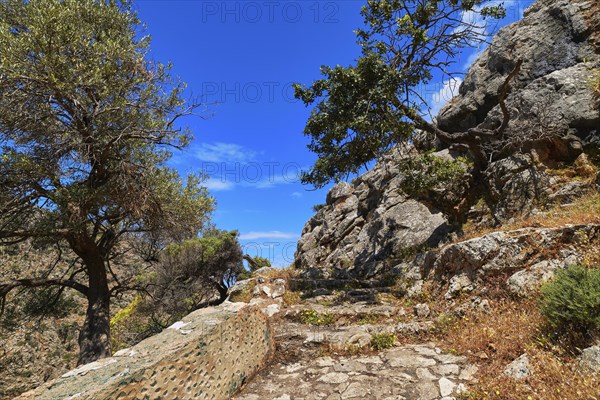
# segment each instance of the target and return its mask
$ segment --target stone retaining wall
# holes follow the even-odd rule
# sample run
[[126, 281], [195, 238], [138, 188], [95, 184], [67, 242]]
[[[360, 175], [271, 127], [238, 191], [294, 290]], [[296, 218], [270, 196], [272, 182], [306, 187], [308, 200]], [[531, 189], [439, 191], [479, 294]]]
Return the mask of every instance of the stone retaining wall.
[[175, 399], [214, 400], [227, 399], [237, 391], [243, 382], [251, 377], [266, 364], [274, 349], [274, 339], [267, 317], [256, 308], [240, 303], [225, 302], [222, 306], [197, 310], [161, 333], [145, 340], [132, 348], [119, 351], [112, 357], [83, 366], [20, 396], [17, 400], [68, 400], [136, 399], [159, 400]]

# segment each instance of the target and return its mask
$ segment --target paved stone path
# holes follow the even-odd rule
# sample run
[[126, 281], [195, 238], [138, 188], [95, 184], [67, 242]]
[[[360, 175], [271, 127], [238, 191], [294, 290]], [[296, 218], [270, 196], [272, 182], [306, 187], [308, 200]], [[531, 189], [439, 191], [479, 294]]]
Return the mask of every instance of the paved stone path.
[[328, 356], [286, 364], [280, 363], [274, 366], [247, 385], [234, 399], [241, 400], [337, 400], [358, 398], [383, 400], [420, 399], [418, 400], [453, 399], [452, 395], [464, 388], [464, 384], [470, 380], [475, 371], [474, 367], [464, 366], [464, 358], [442, 353], [438, 348], [428, 345], [398, 347], [375, 355], [332, 358]]
[[466, 358], [444, 353], [432, 343], [417, 345], [407, 345], [365, 355], [345, 356], [321, 356], [319, 346], [323, 344], [308, 340], [306, 332], [302, 331], [295, 335], [289, 333], [294, 331], [296, 324], [283, 321], [276, 327], [278, 347], [274, 362], [271, 366], [249, 382], [233, 399], [240, 400], [338, 400], [355, 398], [385, 400], [448, 400], [465, 388], [466, 384], [472, 379], [477, 367], [466, 365]]

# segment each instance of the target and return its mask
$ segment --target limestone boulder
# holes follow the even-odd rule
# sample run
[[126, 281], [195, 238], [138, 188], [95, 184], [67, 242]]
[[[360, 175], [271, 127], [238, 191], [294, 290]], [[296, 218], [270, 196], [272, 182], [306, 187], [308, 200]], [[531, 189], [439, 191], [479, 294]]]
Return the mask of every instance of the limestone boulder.
[[526, 378], [531, 375], [531, 369], [529, 359], [527, 354], [523, 354], [510, 363], [504, 370], [504, 374], [508, 376], [518, 380]]
[[[575, 129], [582, 128], [577, 134], [586, 135], [599, 126], [590, 124], [599, 117], [592, 110], [591, 93], [585, 82], [591, 68], [597, 65], [600, 58], [594, 33], [594, 28], [598, 22], [598, 3], [592, 0], [539, 0], [526, 10], [523, 19], [501, 29], [493, 38], [491, 44], [478, 58], [470, 68], [459, 90], [459, 95], [443, 108], [437, 117], [440, 128], [453, 132], [466, 130], [484, 123], [491, 124], [500, 114], [498, 103], [499, 89], [518, 61], [523, 60], [522, 72], [512, 85], [513, 92], [528, 100], [530, 105], [550, 104], [554, 100], [559, 100], [550, 105], [557, 111], [552, 118], [561, 119], [560, 113], [564, 111], [563, 121]], [[578, 107], [571, 107], [575, 101]]]
[[[561, 162], [573, 162], [583, 151], [596, 156], [600, 147], [600, 108], [590, 86], [591, 77], [600, 66], [600, 49], [597, 32], [600, 25], [600, 3], [593, 0], [538, 0], [526, 10], [523, 19], [501, 29], [469, 69], [459, 89], [458, 95], [442, 108], [436, 119], [440, 128], [449, 132], [463, 132], [473, 128], [495, 129], [502, 124], [503, 116], [499, 103], [500, 89], [519, 60], [523, 61], [521, 71], [511, 82], [511, 90], [506, 100], [511, 118], [505, 136], [512, 146], [506, 147], [502, 154], [496, 154], [485, 174], [492, 194], [491, 210], [496, 221], [503, 222], [516, 215], [532, 213], [538, 203], [550, 200], [565, 203], [575, 198], [582, 187], [566, 188], [554, 196], [555, 184], [545, 171], [546, 166], [554, 167]], [[520, 142], [525, 135], [532, 140]]]
[[513, 294], [520, 297], [527, 296], [541, 285], [554, 277], [556, 270], [567, 267], [578, 262], [580, 258], [573, 254], [562, 259], [548, 260], [544, 260], [537, 263], [528, 268], [516, 272], [508, 279], [507, 284], [509, 291]]
[[581, 355], [579, 359], [580, 361], [580, 365], [584, 368], [588, 370], [592, 371], [596, 373], [600, 373], [600, 345], [596, 345], [591, 347], [590, 347], [583, 350]]

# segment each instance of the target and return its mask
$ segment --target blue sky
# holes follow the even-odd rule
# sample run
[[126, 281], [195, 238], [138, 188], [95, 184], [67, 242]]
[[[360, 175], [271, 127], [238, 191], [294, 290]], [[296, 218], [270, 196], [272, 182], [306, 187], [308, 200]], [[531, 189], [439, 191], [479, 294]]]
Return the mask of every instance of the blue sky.
[[[173, 73], [189, 84], [187, 95], [200, 98], [206, 104], [201, 117], [189, 118], [184, 122], [193, 130], [195, 139], [189, 148], [174, 157], [171, 163], [183, 173], [201, 170], [212, 176], [207, 185], [218, 203], [213, 219], [219, 228], [240, 230], [242, 246], [248, 254], [269, 257], [276, 266], [286, 266], [292, 261], [297, 241], [304, 225], [313, 214], [312, 206], [324, 202], [328, 188], [314, 190], [299, 183], [297, 177], [299, 171], [310, 166], [316, 158], [305, 148], [309, 140], [301, 133], [310, 111], [294, 99], [291, 84], [295, 82], [307, 84], [320, 77], [320, 65], [350, 65], [360, 53], [352, 31], [361, 25], [360, 8], [367, 0], [323, 1], [240, 1], [138, 0], [135, 4], [140, 18], [146, 25], [146, 33], [152, 36], [152, 59], [174, 63]], [[460, 77], [451, 81], [439, 81], [424, 89], [435, 112], [450, 98], [461, 82]], [[509, 13], [502, 25], [516, 20], [531, 0], [517, 1], [504, 1]], [[466, 68], [478, 50], [467, 51], [457, 65]]]

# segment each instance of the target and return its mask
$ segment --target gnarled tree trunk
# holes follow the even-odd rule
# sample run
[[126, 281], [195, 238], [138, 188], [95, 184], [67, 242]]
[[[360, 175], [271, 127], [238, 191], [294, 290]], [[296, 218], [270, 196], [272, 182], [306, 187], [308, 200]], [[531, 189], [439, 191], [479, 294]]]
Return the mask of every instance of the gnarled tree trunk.
[[79, 336], [80, 356], [79, 354], [78, 365], [86, 364], [99, 359], [111, 356], [110, 335], [110, 293], [108, 285], [107, 275], [103, 259], [99, 254], [95, 257], [89, 256], [83, 259], [89, 275], [89, 291], [87, 296], [88, 304], [85, 321], [81, 329]]

